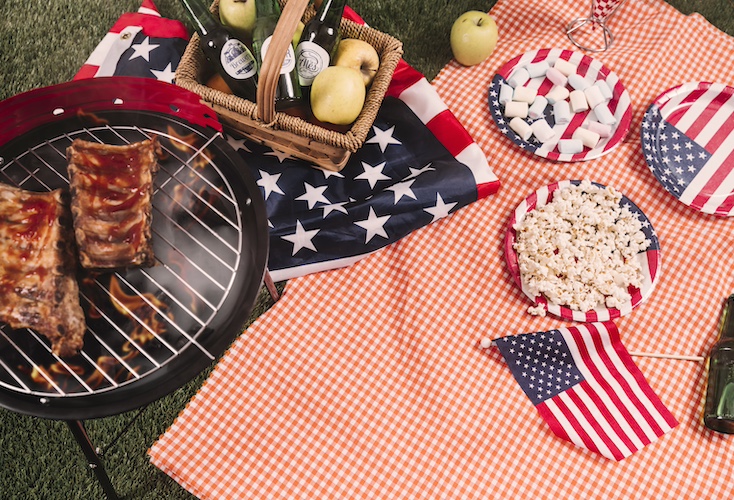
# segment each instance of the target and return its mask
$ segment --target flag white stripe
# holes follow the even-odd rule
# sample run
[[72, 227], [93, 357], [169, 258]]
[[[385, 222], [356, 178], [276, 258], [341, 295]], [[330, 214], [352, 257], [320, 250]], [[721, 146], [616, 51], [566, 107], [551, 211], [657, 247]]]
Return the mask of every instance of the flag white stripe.
[[[609, 372], [599, 355], [590, 337], [590, 333], [583, 324], [577, 327], [581, 335], [584, 345], [589, 353], [590, 360], [600, 373], [601, 378], [610, 386], [610, 390], [615, 394], [624, 408], [628, 411], [650, 441], [654, 441], [657, 437], [645, 419], [628, 397], [617, 381]], [[603, 398], [608, 406], [612, 407], [616, 405], [603, 387], [587, 366], [583, 359], [579, 350], [576, 346], [571, 333], [565, 329], [560, 329], [561, 333], [569, 346], [570, 350], [578, 369], [589, 383], [599, 390], [598, 395]]]
[[560, 427], [562, 427], [567, 434], [571, 442], [579, 447], [586, 448], [586, 445], [563, 413], [552, 399], [547, 399], [544, 403], [546, 407], [551, 413], [558, 423]]
[[611, 459], [616, 459], [604, 441], [596, 431], [595, 424], [587, 419], [583, 412], [565, 391], [557, 396], [566, 406], [570, 412], [576, 419], [581, 427], [582, 427], [596, 447], [600, 454]]
[[[578, 384], [573, 388], [575, 393], [587, 407], [597, 423], [604, 431], [623, 455], [625, 457], [629, 456], [640, 448], [631, 451], [622, 437], [628, 437], [629, 432], [623, 428], [621, 429], [623, 436], [618, 433], [612, 426], [595, 402], [587, 392], [585, 384]], [[610, 416], [616, 423], [619, 419], [612, 411]]]
[[[624, 365], [623, 362], [614, 349], [606, 349], [610, 359], [621, 375], [629, 385], [631, 389], [664, 433], [672, 429], [672, 428], [661, 415], [640, 386], [638, 382]], [[604, 341], [605, 345], [611, 345], [611, 340], [608, 331], [605, 326], [600, 324], [596, 326]]]
[[448, 109], [443, 100], [439, 97], [434, 88], [424, 77], [406, 89], [399, 95], [399, 99], [404, 102], [423, 123], [427, 123], [440, 113]]

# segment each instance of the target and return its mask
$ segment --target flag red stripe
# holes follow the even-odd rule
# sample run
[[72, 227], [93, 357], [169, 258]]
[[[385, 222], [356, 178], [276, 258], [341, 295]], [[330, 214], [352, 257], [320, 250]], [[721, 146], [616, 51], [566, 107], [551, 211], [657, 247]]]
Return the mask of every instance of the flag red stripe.
[[[628, 382], [619, 371], [619, 370], [612, 360], [607, 351], [608, 346], [604, 345], [601, 337], [595, 325], [590, 324], [586, 327], [591, 331], [598, 334], [591, 336], [599, 356], [614, 380], [618, 382], [627, 398], [641, 414], [647, 424], [652, 428], [653, 432], [656, 436], [660, 436], [665, 433], [648, 409], [640, 399]], [[614, 343], [619, 341], [618, 332], [614, 323], [608, 323], [607, 328], [612, 344], [612, 350], [614, 353]], [[630, 356], [629, 358], [621, 358], [624, 368], [630, 373], [636, 367]], [[617, 333], [616, 339], [613, 333]]]
[[491, 181], [493, 182], [482, 183], [477, 185], [477, 193], [478, 199], [483, 198], [495, 193], [499, 190], [500, 185], [500, 181]]
[[[580, 398], [574, 389], [572, 389], [565, 392], [571, 400], [578, 408], [595, 431], [599, 437], [605, 444], [616, 460], [621, 460], [625, 456], [617, 446], [613, 438], [609, 436], [606, 430], [591, 412], [588, 406]], [[587, 386], [584, 388], [593, 392], [586, 382], [587, 381], [581, 382]]]
[[158, 38], [180, 38], [185, 40], [189, 40], [189, 34], [184, 24], [177, 20], [158, 17], [145, 14], [135, 13], [124, 13], [117, 21], [110, 30], [110, 33], [119, 33], [131, 26], [141, 26], [145, 35]]
[[[649, 402], [653, 404], [658, 413], [671, 428], [677, 426], [678, 422], [669, 410], [664, 406], [662, 402], [649, 385], [643, 374], [634, 361], [629, 353], [622, 344], [617, 327], [614, 323], [606, 323], [604, 324], [612, 340], [612, 344], [615, 351], [629, 372], [635, 379], [639, 387], [643, 391]], [[663, 432], [657, 436], [664, 434]]]
[[438, 138], [442, 138], [441, 142], [449, 151], [454, 157], [474, 142], [472, 138], [466, 130], [456, 118], [450, 110], [446, 109], [438, 114], [426, 123], [426, 127]]
[[712, 99], [706, 107], [706, 111], [697, 116], [693, 122], [684, 131], [686, 136], [694, 140], [703, 129], [709, 124], [712, 117], [715, 112], [718, 111], [731, 96], [728, 94], [720, 93]]
[[585, 391], [588, 396], [594, 403], [616, 434], [616, 438], [624, 444], [627, 448], [633, 452], [638, 450], [639, 448], [622, 428], [620, 424], [604, 402], [602, 400], [591, 384], [584, 380], [579, 385], [583, 386]]
[[[718, 128], [713, 135], [707, 142], [704, 147], [708, 152], [712, 153], [718, 149], [726, 140], [734, 128], [734, 120], [732, 114], [734, 113], [731, 113], [723, 119], [719, 118], [715, 124]], [[734, 106], [734, 95], [726, 94], [720, 94], [729, 97], [728, 102], [730, 106]], [[713, 113], [707, 117], [710, 119], [713, 118]], [[707, 114], [703, 114], [701, 118], [702, 118]], [[710, 122], [709, 126], [713, 125]], [[685, 135], [688, 135], [687, 130]]]
[[404, 91], [425, 77], [422, 74], [416, 70], [402, 59], [398, 63], [387, 91], [386, 95], [398, 98]]
[[74, 77], [73, 80], [88, 78], [93, 78], [96, 74], [99, 69], [99, 66], [84, 64], [80, 69]]
[[546, 423], [551, 428], [552, 432], [562, 439], [572, 443], [572, 440], [570, 436], [548, 407], [545, 402], [543, 402], [535, 406], [537, 410]]
[[572, 336], [586, 367], [593, 378], [594, 386], [598, 388], [597, 390], [602, 391], [609, 397], [614, 405], [632, 429], [635, 434], [643, 443], [648, 444], [651, 442], [649, 438], [637, 422], [635, 418], [624, 404], [620, 397], [602, 375], [591, 358], [589, 352], [584, 343], [582, 336], [577, 327], [571, 327], [567, 330]]
[[705, 93], [707, 89], [699, 88], [689, 93], [680, 103], [678, 103], [674, 109], [668, 111], [666, 108], [670, 104], [670, 100], [661, 106], [661, 114], [666, 114], [666, 121], [675, 126], [686, 113], [688, 106], [680, 107], [685, 104], [689, 104], [699, 99]]
[[553, 402], [568, 421], [572, 428], [576, 432], [583, 442], [585, 447], [590, 450], [598, 453], [602, 453], [587, 432], [582, 424], [579, 422], [574, 413], [561, 399], [556, 397]]

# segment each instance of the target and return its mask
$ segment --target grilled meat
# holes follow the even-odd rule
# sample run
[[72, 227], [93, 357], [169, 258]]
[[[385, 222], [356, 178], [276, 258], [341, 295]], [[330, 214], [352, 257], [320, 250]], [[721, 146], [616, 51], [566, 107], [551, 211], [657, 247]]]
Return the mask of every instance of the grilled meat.
[[82, 348], [84, 332], [86, 328], [84, 314], [79, 301], [79, 288], [75, 278], [76, 264], [69, 208], [61, 190], [43, 193], [37, 193], [6, 185], [0, 184], [0, 303], [0, 320], [7, 322], [13, 329], [30, 328], [45, 336], [51, 342], [53, 353], [62, 356], [71, 356]]
[[72, 202], [71, 207], [76, 241], [82, 266], [91, 269], [108, 269], [151, 266], [155, 263], [151, 239], [153, 176], [158, 169], [157, 156], [161, 148], [156, 138], [124, 146], [114, 146], [84, 141], [77, 139], [67, 149], [68, 169]]

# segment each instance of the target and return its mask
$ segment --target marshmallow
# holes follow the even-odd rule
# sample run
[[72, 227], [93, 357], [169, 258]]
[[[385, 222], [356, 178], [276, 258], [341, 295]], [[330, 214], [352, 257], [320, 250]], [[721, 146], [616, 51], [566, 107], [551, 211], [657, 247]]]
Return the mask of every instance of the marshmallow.
[[575, 73], [568, 76], [568, 84], [576, 90], [584, 90], [591, 86], [591, 83], [585, 78]]
[[600, 123], [596, 121], [588, 121], [584, 126], [589, 130], [598, 134], [601, 138], [606, 138], [611, 136], [612, 130], [611, 126]]
[[520, 117], [514, 117], [509, 123], [510, 128], [517, 133], [520, 138], [525, 141], [529, 140], [533, 133], [531, 126]]
[[516, 87], [514, 93], [513, 100], [519, 102], [525, 102], [529, 104], [533, 102], [537, 95], [537, 89], [529, 87]]
[[546, 78], [554, 84], [558, 86], [565, 86], [567, 82], [567, 77], [558, 70], [554, 68], [550, 68], [546, 73]]
[[565, 76], [567, 77], [571, 75], [576, 73], [577, 67], [572, 63], [563, 59], [559, 59], [554, 62], [553, 68], [557, 70]]
[[581, 128], [577, 128], [572, 135], [572, 139], [576, 139], [581, 141], [583, 145], [590, 149], [594, 149], [599, 141], [600, 135], [594, 132], [587, 129]]
[[504, 83], [500, 85], [499, 100], [500, 105], [505, 105], [512, 100], [513, 96], [513, 88], [508, 85]]
[[523, 67], [522, 67], [515, 70], [507, 81], [511, 87], [516, 89], [521, 86], [525, 84], [530, 78], [527, 70]]
[[565, 154], [575, 154], [583, 152], [583, 144], [581, 140], [575, 139], [562, 139], [558, 141], [557, 146], [560, 153]]
[[605, 125], [614, 125], [617, 120], [611, 112], [606, 104], [599, 104], [594, 108], [594, 112], [598, 121]]
[[593, 109], [598, 105], [607, 102], [598, 86], [593, 85], [583, 90], [586, 97], [589, 107]]
[[537, 96], [529, 108], [528, 113], [529, 117], [534, 120], [540, 118], [544, 115], [545, 111], [548, 101], [544, 96]]
[[556, 85], [546, 94], [546, 98], [549, 104], [555, 104], [556, 102], [564, 100], [568, 98], [570, 93], [568, 89], [564, 86]]
[[504, 115], [508, 118], [518, 117], [522, 118], [526, 118], [528, 114], [528, 102], [523, 102], [511, 101], [506, 104], [505, 109]]
[[586, 111], [589, 109], [586, 97], [583, 91], [575, 90], [569, 93], [571, 110], [575, 113], [578, 113]]
[[553, 106], [553, 112], [556, 125], [557, 124], [566, 124], [570, 122], [571, 117], [571, 113], [570, 106], [568, 101], [563, 100], [556, 102]]
[[613, 92], [605, 80], [597, 80], [594, 84], [594, 86], [598, 87], [604, 97], [605, 101], [610, 101], [613, 97]]
[[527, 64], [526, 69], [530, 77], [530, 78], [534, 78], [538, 77], [545, 76], [546, 72], [550, 69], [550, 65], [547, 61], [543, 60], [535, 63]]
[[544, 143], [554, 138], [556, 134], [545, 119], [540, 119], [530, 124], [530, 128], [537, 139], [542, 143]]

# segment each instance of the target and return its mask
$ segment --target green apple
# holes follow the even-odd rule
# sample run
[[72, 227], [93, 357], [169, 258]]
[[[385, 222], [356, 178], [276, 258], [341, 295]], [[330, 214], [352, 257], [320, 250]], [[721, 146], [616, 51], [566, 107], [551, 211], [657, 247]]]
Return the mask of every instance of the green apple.
[[313, 115], [318, 121], [339, 125], [346, 125], [354, 122], [362, 110], [366, 96], [366, 90], [361, 73], [356, 69], [340, 66], [330, 66], [322, 70], [313, 80], [310, 93], [310, 102]]
[[450, 37], [450, 44], [455, 59], [464, 66], [470, 66], [478, 64], [487, 59], [495, 49], [498, 39], [498, 28], [494, 19], [485, 12], [477, 11], [469, 11], [459, 16], [452, 26]]
[[298, 25], [295, 31], [292, 39], [292, 43], [294, 47], [295, 48], [298, 44], [304, 28], [305, 26], [303, 22], [299, 21]]
[[256, 19], [256, 11], [255, 0], [220, 0], [219, 7], [219, 13], [220, 19], [223, 25], [231, 29], [237, 37], [246, 40], [251, 39]]
[[367, 42], [359, 39], [342, 39], [339, 44], [334, 58], [333, 65], [336, 66], [352, 68], [357, 70], [361, 73], [365, 87], [370, 85], [374, 78], [380, 66], [380, 58], [375, 48]]

